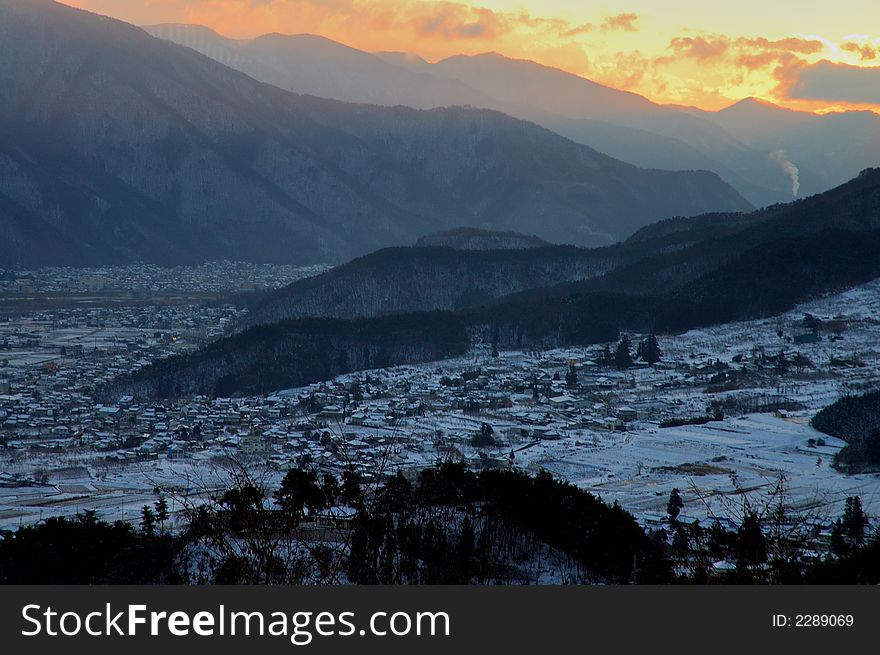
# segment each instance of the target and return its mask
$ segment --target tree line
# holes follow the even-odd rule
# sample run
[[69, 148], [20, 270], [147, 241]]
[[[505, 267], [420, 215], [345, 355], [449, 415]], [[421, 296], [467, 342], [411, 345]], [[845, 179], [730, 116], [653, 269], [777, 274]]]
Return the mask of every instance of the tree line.
[[835, 465], [839, 468], [853, 473], [880, 469], [880, 390], [862, 395], [844, 397], [822, 410], [812, 419], [812, 424], [817, 430], [844, 440], [848, 443], [835, 457]]
[[[668, 496], [665, 526], [645, 532], [627, 511], [542, 471], [535, 476], [512, 470], [469, 471], [464, 465], [446, 462], [425, 470], [414, 480], [397, 473], [378, 482], [349, 468], [337, 475], [293, 468], [276, 487], [267, 486], [242, 466], [235, 467], [227, 487], [195, 500], [181, 499], [182, 512], [175, 530], [166, 529], [170, 517], [165, 496], [142, 508], [139, 522], [102, 521], [91, 510], [0, 533], [0, 582], [10, 584], [512, 584], [871, 583], [880, 583], [880, 544], [857, 496], [847, 499], [843, 515], [834, 522], [829, 553], [816, 560], [806, 559], [816, 535], [814, 525], [793, 515], [781, 482], [765, 502], [755, 504], [745, 494], [739, 522], [732, 526], [717, 520], [683, 521], [686, 501], [677, 488]], [[717, 561], [728, 562], [731, 568], [716, 570]]]

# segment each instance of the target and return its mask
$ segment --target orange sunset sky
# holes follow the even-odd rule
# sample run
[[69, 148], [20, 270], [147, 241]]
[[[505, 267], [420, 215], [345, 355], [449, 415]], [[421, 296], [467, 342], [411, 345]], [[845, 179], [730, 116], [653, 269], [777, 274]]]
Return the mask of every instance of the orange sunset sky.
[[722, 2], [703, 0], [624, 0], [617, 2], [558, 0], [488, 0], [440, 2], [428, 0], [63, 0], [68, 4], [143, 25], [172, 22], [204, 24], [227, 36], [244, 39], [270, 32], [319, 34], [363, 50], [409, 51], [433, 61], [455, 54], [494, 51], [555, 66], [614, 87], [634, 91], [658, 102], [694, 105], [714, 110], [753, 95], [785, 106], [822, 112], [850, 108], [880, 109], [880, 2], [869, 0], [741, 0]]

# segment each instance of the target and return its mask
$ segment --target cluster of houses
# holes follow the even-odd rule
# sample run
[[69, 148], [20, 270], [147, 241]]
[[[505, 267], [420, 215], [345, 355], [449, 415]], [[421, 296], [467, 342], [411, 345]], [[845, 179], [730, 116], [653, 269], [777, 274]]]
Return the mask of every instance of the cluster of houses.
[[[266, 462], [282, 469], [306, 464], [332, 470], [353, 465], [368, 473], [378, 468], [416, 471], [441, 459], [455, 459], [479, 468], [515, 466], [517, 450], [536, 442], [560, 439], [581, 433], [622, 434], [636, 424], [706, 416], [707, 400], [692, 391], [725, 380], [732, 364], [700, 353], [650, 365], [638, 362], [622, 372], [599, 363], [599, 348], [541, 353], [505, 353], [498, 357], [483, 355], [426, 366], [414, 366], [352, 374], [300, 389], [277, 392], [269, 396], [233, 399], [197, 397], [145, 405], [125, 396], [112, 405], [95, 404], [89, 392], [119, 374], [131, 372], [159, 357], [182, 351], [211, 336], [204, 326], [222, 330], [240, 314], [231, 307], [172, 306], [166, 307], [97, 309], [49, 313], [0, 324], [0, 343], [7, 343], [10, 356], [25, 360], [17, 367], [4, 366], [0, 383], [0, 428], [5, 448], [54, 451], [86, 450], [98, 457], [123, 463], [160, 459], [208, 458], [224, 453]], [[778, 365], [761, 349], [735, 357], [735, 371], [741, 376], [759, 376]], [[490, 440], [475, 441], [477, 434], [490, 434]]]
[[301, 266], [219, 261], [190, 266], [164, 267], [144, 263], [122, 266], [106, 266], [91, 268], [49, 267], [32, 270], [0, 270], [0, 294], [35, 293], [91, 293], [108, 291], [161, 292], [170, 290], [191, 292], [214, 293], [231, 291], [230, 281], [238, 281], [238, 290], [274, 289], [283, 286], [301, 278], [318, 274], [327, 267], [321, 266]]

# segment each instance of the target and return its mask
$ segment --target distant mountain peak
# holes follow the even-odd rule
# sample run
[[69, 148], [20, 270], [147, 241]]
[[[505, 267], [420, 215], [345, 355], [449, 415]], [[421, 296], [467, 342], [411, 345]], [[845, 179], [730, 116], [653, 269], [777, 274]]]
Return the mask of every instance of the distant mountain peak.
[[811, 113], [786, 108], [764, 99], [751, 96], [740, 100], [718, 111], [718, 113], [730, 112], [753, 111], [772, 111], [793, 114], [798, 114], [811, 115]]
[[140, 27], [147, 32], [166, 30], [176, 30], [208, 34], [226, 39], [227, 38], [212, 28], [201, 24], [179, 23], [168, 22], [170, 23], [161, 23], [145, 25]]

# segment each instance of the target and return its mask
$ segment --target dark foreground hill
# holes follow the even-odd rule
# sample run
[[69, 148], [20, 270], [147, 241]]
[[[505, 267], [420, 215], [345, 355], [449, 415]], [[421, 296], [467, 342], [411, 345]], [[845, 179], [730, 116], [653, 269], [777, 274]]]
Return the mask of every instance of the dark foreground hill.
[[197, 394], [227, 396], [243, 392], [264, 393], [313, 381], [327, 379], [346, 372], [436, 360], [466, 352], [469, 342], [464, 322], [454, 314], [435, 312], [353, 321], [334, 319], [306, 319], [256, 327], [227, 339], [220, 340], [193, 354], [158, 361], [139, 374], [121, 379], [101, 393], [109, 399], [125, 388], [138, 398], [175, 397]]
[[[591, 279], [525, 291], [484, 302], [466, 302], [456, 311], [402, 314], [347, 320], [294, 319], [252, 328], [191, 355], [160, 361], [102, 391], [107, 398], [127, 392], [143, 398], [196, 394], [263, 393], [277, 388], [298, 386], [355, 370], [426, 361], [465, 353], [472, 339], [491, 340], [498, 349], [538, 348], [612, 341], [621, 330], [667, 332], [777, 314], [804, 300], [880, 278], [880, 170], [868, 170], [848, 184], [814, 198], [750, 215], [664, 223], [615, 249], [588, 250], [549, 248], [509, 251], [465, 252], [444, 248], [413, 248], [377, 254], [279, 291], [280, 298], [311, 296], [319, 308], [338, 301], [335, 292], [350, 305], [354, 289], [370, 289], [366, 310], [378, 312], [407, 298], [417, 307], [421, 280], [425, 294], [435, 289], [456, 289], [455, 284], [497, 271], [526, 271], [559, 256], [560, 268], [595, 265], [611, 250], [642, 258]], [[276, 298], [267, 307], [283, 307]], [[343, 280], [334, 292], [333, 280]]]

